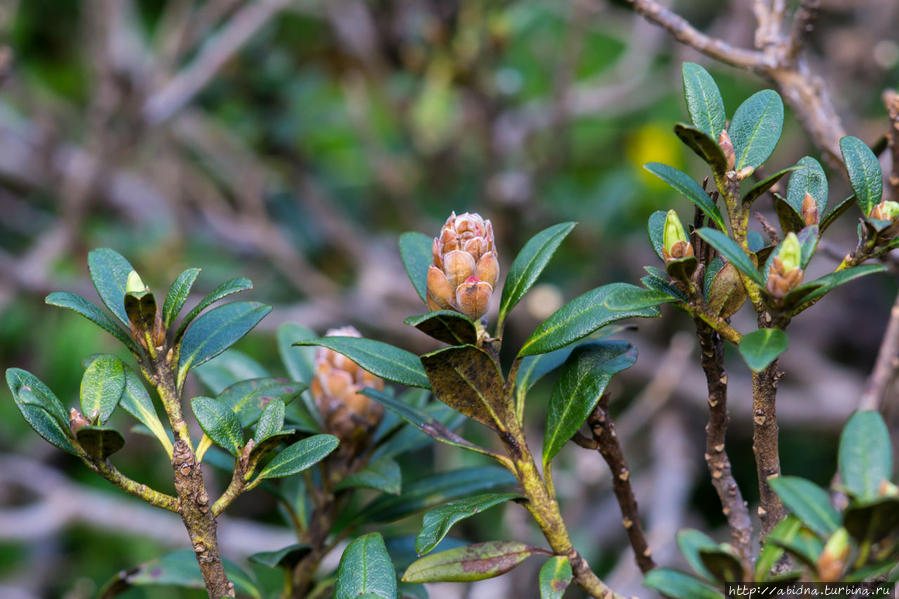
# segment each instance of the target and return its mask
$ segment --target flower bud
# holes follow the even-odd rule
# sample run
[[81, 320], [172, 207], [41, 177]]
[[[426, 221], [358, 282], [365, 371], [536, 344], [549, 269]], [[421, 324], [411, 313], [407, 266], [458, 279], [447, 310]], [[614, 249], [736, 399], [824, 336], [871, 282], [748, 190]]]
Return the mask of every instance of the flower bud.
[[899, 203], [892, 201], [882, 201], [871, 210], [869, 217], [874, 220], [895, 221], [899, 216]]
[[432, 249], [434, 264], [429, 267], [427, 282], [427, 303], [431, 310], [454, 310], [476, 320], [485, 314], [498, 279], [500, 269], [495, 247], [492, 223], [477, 214], [465, 213], [458, 216], [452, 213], [433, 242]]
[[899, 487], [888, 480], [884, 479], [881, 483], [878, 489], [878, 495], [882, 497], [899, 497]]
[[790, 232], [782, 243], [777, 254], [772, 260], [769, 270], [766, 288], [771, 296], [777, 299], [781, 299], [791, 290], [800, 284], [804, 274], [801, 268], [801, 247], [795, 233]]
[[739, 273], [733, 264], [727, 262], [714, 277], [710, 285], [708, 295], [708, 303], [713, 312], [720, 318], [728, 318], [738, 311], [746, 301], [747, 294]]
[[811, 194], [806, 193], [801, 208], [801, 218], [806, 226], [811, 226], [819, 224], [819, 212], [817, 203]]
[[125, 309], [130, 325], [132, 336], [146, 349], [154, 349], [161, 348], [165, 342], [165, 328], [162, 321], [161, 313], [154, 296], [141, 279], [137, 272], [132, 270], [129, 274], [126, 283], [125, 295], [123, 299]]
[[669, 210], [666, 217], [663, 234], [663, 257], [666, 262], [683, 258], [694, 255], [692, 246], [689, 241], [686, 235], [682, 224], [678, 216], [674, 210]]
[[718, 143], [722, 150], [725, 157], [728, 172], [734, 170], [735, 166], [735, 150], [727, 130], [722, 130], [718, 138]]
[[127, 294], [135, 294], [139, 295], [149, 290], [148, 289], [136, 271], [132, 270], [127, 277], [125, 293]]
[[[361, 393], [364, 388], [384, 389], [384, 381], [364, 370], [343, 355], [321, 346], [316, 352], [315, 363], [315, 375], [310, 385], [310, 391], [323, 419], [326, 432], [333, 434], [341, 440], [341, 445], [348, 453], [355, 454], [363, 451], [383, 416], [383, 409], [380, 404]], [[348, 326], [343, 328], [329, 330], [325, 336], [339, 336], [362, 337], [354, 327]]]
[[72, 433], [77, 435], [77, 432], [81, 429], [91, 424], [89, 420], [76, 408], [71, 408], [69, 414], [70, 429]]
[[818, 574], [821, 582], [833, 582], [839, 580], [848, 560], [850, 549], [849, 538], [849, 534], [846, 528], [841, 527], [830, 537], [825, 545], [823, 550], [818, 559], [817, 566]]
[[743, 180], [747, 178], [752, 175], [755, 171], [755, 167], [747, 166], [737, 171], [736, 176], [738, 180]]

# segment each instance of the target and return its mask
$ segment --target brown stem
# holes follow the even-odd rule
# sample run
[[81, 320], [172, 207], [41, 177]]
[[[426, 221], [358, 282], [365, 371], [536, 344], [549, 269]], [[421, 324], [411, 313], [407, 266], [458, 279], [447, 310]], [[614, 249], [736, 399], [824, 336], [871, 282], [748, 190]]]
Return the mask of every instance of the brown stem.
[[890, 312], [889, 323], [880, 346], [874, 369], [867, 381], [858, 405], [859, 410], [877, 410], [882, 408], [883, 400], [887, 386], [894, 377], [899, 363], [899, 297], [898, 295]]
[[708, 391], [709, 419], [706, 428], [706, 448], [705, 457], [714, 487], [722, 504], [722, 511], [727, 519], [733, 543], [741, 557], [746, 561], [752, 560], [751, 540], [752, 525], [747, 505], [733, 476], [730, 461], [725, 447], [726, 433], [729, 419], [727, 409], [727, 376], [723, 363], [723, 344], [719, 335], [701, 320], [695, 318], [696, 330], [701, 352], [701, 364], [706, 377]]
[[762, 530], [763, 539], [785, 515], [784, 507], [778, 496], [767, 483], [769, 477], [780, 475], [780, 467], [777, 424], [775, 402], [777, 385], [782, 373], [778, 368], [778, 361], [776, 360], [760, 372], [753, 373], [753, 448], [757, 469], [760, 499], [760, 505], [758, 509]]
[[638, 566], [644, 574], [657, 567], [652, 558], [652, 553], [642, 527], [637, 502], [630, 481], [630, 472], [615, 430], [614, 424], [608, 413], [609, 395], [604, 395], [591, 415], [588, 419], [593, 438], [597, 445], [597, 449], [607, 464], [612, 475], [613, 489], [621, 511], [623, 523]]

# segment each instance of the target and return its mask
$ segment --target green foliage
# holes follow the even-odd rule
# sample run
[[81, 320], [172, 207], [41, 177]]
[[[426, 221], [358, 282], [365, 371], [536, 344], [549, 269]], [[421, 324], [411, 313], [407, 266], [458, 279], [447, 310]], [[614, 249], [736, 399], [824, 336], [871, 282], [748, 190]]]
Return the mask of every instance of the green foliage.
[[397, 584], [395, 572], [382, 537], [380, 533], [370, 533], [356, 539], [346, 547], [340, 561], [334, 599], [374, 598], [393, 599], [397, 598]]
[[167, 327], [171, 326], [174, 322], [187, 299], [194, 283], [201, 269], [197, 268], [189, 268], [182, 272], [172, 284], [166, 296], [162, 312], [163, 324]]
[[399, 239], [399, 249], [401, 258], [410, 281], [423, 302], [427, 302], [427, 278], [428, 268], [432, 263], [432, 249], [433, 239], [423, 233], [413, 232], [408, 232], [401, 235]]
[[764, 279], [762, 275], [746, 253], [737, 243], [723, 232], [708, 228], [702, 228], [697, 231], [698, 235], [712, 246], [723, 256], [751, 280], [760, 286], [764, 286]]
[[830, 497], [827, 492], [808, 480], [797, 477], [780, 476], [769, 479], [768, 483], [775, 492], [779, 495], [785, 506], [810, 528], [818, 534], [826, 537], [834, 533], [841, 524], [840, 514], [830, 505]]
[[103, 424], [107, 421], [117, 406], [125, 389], [126, 381], [124, 367], [120, 360], [112, 356], [100, 356], [91, 362], [85, 370], [81, 383], [80, 390], [81, 413], [92, 422]]
[[77, 451], [70, 441], [70, 434], [62, 405], [53, 393], [31, 373], [17, 368], [11, 368], [6, 371], [6, 380], [12, 394], [17, 407], [28, 424], [43, 438], [48, 442], [65, 451], [77, 455]]
[[286, 408], [284, 402], [278, 398], [268, 400], [268, 404], [264, 407], [257, 423], [253, 439], [258, 444], [278, 433], [283, 429]]
[[509, 571], [529, 557], [543, 551], [522, 543], [509, 541], [494, 541], [470, 545], [428, 555], [418, 560], [408, 567], [403, 576], [405, 582], [464, 582], [481, 580], [498, 576]]
[[220, 300], [233, 294], [254, 288], [250, 279], [242, 278], [236, 278], [227, 281], [221, 284], [208, 294], [192, 309], [188, 313], [182, 320], [181, 324], [175, 334], [175, 339], [180, 340], [184, 335], [188, 327], [206, 308]]
[[809, 156], [805, 156], [798, 161], [796, 169], [791, 175], [787, 189], [786, 202], [792, 208], [796, 215], [801, 215], [803, 202], [806, 194], [810, 195], [814, 198], [819, 214], [824, 216], [828, 198], [828, 182], [822, 166], [817, 160]]
[[774, 360], [788, 348], [789, 340], [785, 332], [775, 328], [760, 329], [744, 336], [739, 345], [740, 354], [748, 366], [755, 372], [760, 372], [770, 365]]
[[433, 551], [444, 538], [455, 523], [502, 503], [522, 497], [516, 493], [487, 493], [466, 497], [431, 510], [424, 514], [422, 526], [415, 540], [415, 549], [420, 556]]
[[753, 95], [741, 104], [733, 115], [728, 131], [736, 153], [736, 164], [735, 169], [738, 173], [745, 168], [756, 169], [770, 156], [779, 140], [783, 126], [784, 110], [782, 99], [774, 90], [763, 90]]
[[475, 344], [477, 340], [477, 328], [473, 321], [461, 313], [447, 310], [439, 310], [420, 315], [408, 317], [404, 320], [405, 324], [413, 326], [428, 335], [440, 341], [453, 345]]
[[82, 297], [70, 292], [53, 292], [44, 299], [46, 304], [69, 309], [81, 315], [108, 332], [124, 344], [135, 354], [140, 353], [137, 344], [108, 316], [93, 304]]
[[120, 450], [125, 445], [125, 439], [119, 432], [112, 428], [101, 426], [92, 426], [88, 425], [81, 428], [77, 431], [75, 435], [79, 445], [87, 454], [100, 461], [106, 460], [110, 456]]
[[372, 489], [393, 495], [399, 495], [402, 488], [402, 474], [399, 464], [389, 457], [382, 457], [377, 460], [371, 462], [364, 468], [345, 477], [335, 486], [336, 490], [356, 488], [365, 488]]
[[125, 326], [129, 326], [129, 320], [125, 310], [124, 300], [128, 275], [135, 270], [125, 258], [113, 250], [106, 248], [99, 248], [90, 251], [88, 255], [88, 264], [92, 281], [97, 292], [103, 302], [107, 307]]
[[678, 571], [664, 568], [658, 568], [648, 573], [644, 578], [644, 585], [658, 591], [666, 597], [673, 599], [723, 599], [724, 595], [706, 584], [701, 582], [689, 575]]
[[840, 139], [840, 147], [855, 197], [864, 215], [868, 216], [875, 206], [881, 201], [883, 188], [882, 173], [880, 165], [876, 156], [865, 143], [856, 137], [847, 136]]
[[725, 110], [722, 97], [715, 81], [703, 67], [695, 63], [685, 62], [682, 66], [683, 89], [688, 111], [695, 127], [713, 140], [717, 140], [719, 134], [725, 129], [726, 121]]
[[254, 484], [266, 478], [279, 478], [289, 476], [303, 471], [320, 461], [337, 448], [339, 442], [337, 438], [331, 435], [323, 434], [317, 434], [301, 440], [289, 446], [280, 452], [266, 465], [260, 471], [254, 480]]
[[554, 556], [547, 560], [539, 571], [538, 580], [540, 595], [540, 599], [561, 599], [571, 581], [573, 576], [571, 566], [567, 558], [563, 556]]
[[362, 368], [383, 379], [413, 387], [430, 388], [428, 379], [417, 356], [411, 353], [382, 342], [369, 339], [353, 337], [330, 336], [321, 338], [301, 341], [295, 344], [302, 346], [308, 345], [325, 347], [344, 355]]
[[892, 474], [892, 449], [888, 430], [880, 414], [874, 411], [863, 410], [854, 413], [847, 423], [840, 437], [839, 456], [839, 465], [842, 481], [849, 493], [859, 500], [873, 499], [878, 496], [881, 483], [885, 480], [889, 480]]
[[697, 207], [721, 230], [726, 230], [726, 225], [718, 207], [714, 204], [705, 191], [688, 175], [677, 169], [661, 163], [648, 163], [643, 167], [667, 183]]
[[234, 412], [224, 403], [208, 397], [196, 397], [191, 400], [191, 404], [194, 414], [206, 435], [215, 443], [233, 455], [238, 455], [244, 443], [243, 434], [241, 424]]

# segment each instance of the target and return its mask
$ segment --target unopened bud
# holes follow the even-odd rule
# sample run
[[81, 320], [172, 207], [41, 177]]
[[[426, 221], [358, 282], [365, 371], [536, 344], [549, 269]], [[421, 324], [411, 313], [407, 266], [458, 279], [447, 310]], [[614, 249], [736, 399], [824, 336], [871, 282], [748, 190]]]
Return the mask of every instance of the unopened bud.
[[78, 410], [75, 408], [70, 408], [69, 417], [70, 428], [73, 434], [77, 434], [79, 430], [91, 424], [89, 420]]
[[790, 291], [800, 284], [804, 274], [801, 268], [801, 247], [795, 233], [790, 232], [779, 247], [777, 255], [773, 258], [768, 274], [766, 288], [771, 296], [777, 299], [781, 299]]
[[747, 166], [737, 171], [736, 176], [738, 180], [743, 180], [747, 178], [752, 175], [755, 171], [754, 167]]
[[147, 291], [148, 289], [136, 271], [132, 270], [127, 277], [125, 293], [127, 294], [135, 294], [139, 295]]
[[722, 130], [718, 138], [718, 143], [722, 150], [725, 157], [728, 172], [734, 170], [735, 166], [735, 150], [727, 130]]
[[788, 271], [801, 266], [801, 247], [797, 235], [791, 231], [786, 237], [782, 243], [778, 256], [784, 268]]
[[806, 226], [811, 226], [819, 224], [819, 212], [817, 203], [812, 195], [806, 192], [801, 208], [801, 218]]
[[677, 214], [674, 210], [669, 210], [666, 216], [663, 233], [663, 258], [667, 261], [679, 259], [694, 255], [692, 246], [687, 237], [683, 226]]
[[747, 294], [739, 273], [733, 265], [728, 262], [717, 273], [711, 283], [708, 294], [708, 302], [714, 313], [721, 318], [728, 318], [738, 311], [746, 301]]
[[899, 216], [899, 203], [892, 201], [882, 201], [874, 207], [868, 217], [874, 220], [895, 221]]
[[883, 497], [899, 497], [899, 487], [888, 480], [884, 479], [881, 483], [878, 490], [878, 494]]
[[846, 565], [850, 550], [849, 538], [849, 534], [846, 528], [841, 527], [830, 537], [825, 545], [823, 550], [818, 559], [817, 566], [818, 574], [821, 582], [833, 582], [840, 579], [842, 572]]

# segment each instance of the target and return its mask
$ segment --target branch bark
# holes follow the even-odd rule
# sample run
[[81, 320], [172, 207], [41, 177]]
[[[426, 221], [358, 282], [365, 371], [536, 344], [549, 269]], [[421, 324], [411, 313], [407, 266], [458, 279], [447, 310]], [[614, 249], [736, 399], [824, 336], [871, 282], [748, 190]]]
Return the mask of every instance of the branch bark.
[[779, 445], [775, 403], [777, 384], [782, 375], [778, 368], [778, 361], [776, 360], [761, 372], [753, 373], [753, 450], [756, 462], [760, 499], [758, 514], [761, 521], [762, 537], [763, 539], [786, 514], [785, 509], [780, 499], [767, 483], [769, 477], [780, 475]]

